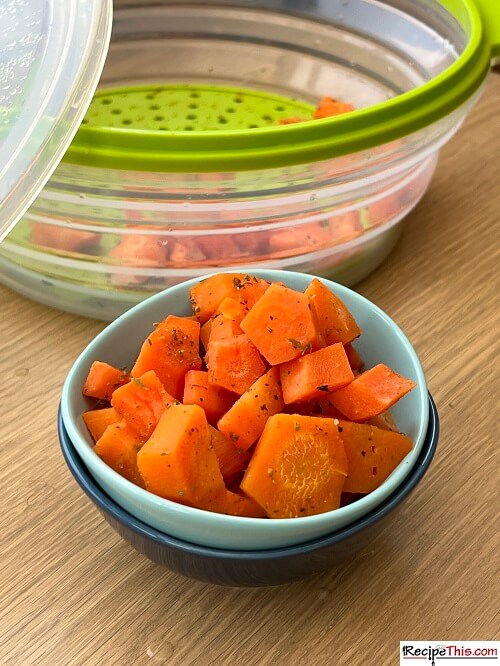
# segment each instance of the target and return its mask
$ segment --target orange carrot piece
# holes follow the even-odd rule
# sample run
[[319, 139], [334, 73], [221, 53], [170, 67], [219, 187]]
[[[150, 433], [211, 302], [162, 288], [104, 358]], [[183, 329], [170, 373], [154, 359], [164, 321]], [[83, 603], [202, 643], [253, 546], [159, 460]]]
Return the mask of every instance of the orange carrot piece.
[[327, 416], [331, 418], [345, 418], [343, 414], [333, 405], [330, 398], [334, 394], [332, 393], [321, 398], [316, 401], [318, 415]]
[[108, 426], [120, 421], [120, 416], [112, 407], [108, 408], [92, 410], [85, 412], [82, 416], [86, 426], [90, 433], [94, 442], [98, 441]]
[[185, 384], [183, 400], [183, 404], [190, 405], [196, 404], [203, 408], [209, 422], [215, 424], [219, 418], [231, 408], [236, 399], [235, 395], [224, 389], [209, 383], [208, 372], [195, 370], [189, 370], [185, 377]]
[[226, 297], [219, 305], [216, 311], [216, 315], [220, 314], [227, 318], [232, 320], [238, 324], [240, 324], [244, 317], [246, 316], [247, 312], [246, 306], [241, 302], [233, 298]]
[[[379, 415], [372, 418], [367, 421], [367, 424], [386, 430], [389, 430], [395, 432], [399, 432], [399, 430], [395, 420], [391, 412], [387, 411]], [[339, 418], [343, 418], [342, 416]]]
[[240, 324], [242, 329], [269, 363], [275, 365], [295, 359], [306, 353], [322, 346], [317, 324], [310, 306], [308, 297], [301, 293], [278, 284], [274, 282], [247, 315]]
[[179, 317], [170, 314], [163, 322], [159, 323], [144, 343], [132, 371], [133, 377], [139, 377], [149, 370], [154, 370], [168, 393], [178, 400], [182, 399], [184, 387], [184, 378], [187, 371], [193, 369], [197, 370], [201, 369], [201, 359], [199, 355], [199, 337], [200, 327], [199, 323], [187, 317]]
[[344, 445], [348, 462], [348, 475], [345, 481], [344, 492], [357, 493], [367, 493], [371, 492], [381, 485], [412, 449], [412, 441], [406, 436], [398, 433], [368, 425], [338, 420], [338, 426]]
[[288, 118], [283, 118], [278, 121], [279, 126], [280, 125], [286, 125], [300, 123], [305, 122], [310, 119], [299, 117], [290, 117]]
[[210, 344], [206, 359], [209, 382], [239, 395], [243, 394], [254, 382], [258, 378], [266, 372], [266, 368], [257, 349], [247, 336], [243, 334], [232, 337], [216, 340]]
[[140, 438], [134, 430], [130, 428], [124, 420], [108, 426], [95, 445], [94, 450], [102, 459], [109, 466], [116, 472], [135, 484], [144, 487], [144, 482], [139, 472], [137, 465], [137, 454], [143, 444], [144, 440]]
[[200, 340], [205, 352], [208, 350], [208, 346], [211, 332], [213, 323], [213, 318], [211, 318], [203, 324], [200, 329]]
[[332, 419], [282, 414], [277, 414], [270, 418], [258, 443], [240, 486], [242, 490], [262, 507], [269, 518], [290, 518], [318, 514], [338, 508], [347, 470], [347, 461], [341, 437]]
[[198, 405], [186, 405], [172, 404], [163, 414], [154, 432], [139, 452], [137, 459], [138, 468], [149, 491], [167, 499], [202, 509], [217, 511], [224, 507], [226, 490], [215, 452], [211, 445], [211, 438], [209, 428], [204, 411]]
[[358, 376], [347, 386], [331, 394], [330, 401], [344, 416], [353, 421], [366, 421], [386, 411], [394, 404], [416, 386], [415, 382], [401, 376], [394, 372], [384, 364], [379, 364]]
[[100, 239], [97, 233], [80, 230], [39, 222], [32, 222], [30, 230], [30, 239], [33, 244], [56, 250], [60, 250], [74, 253], [79, 252], [92, 246], [98, 246]]
[[145, 440], [151, 435], [167, 406], [176, 401], [166, 390], [154, 371], [150, 370], [139, 377], [135, 377], [127, 384], [115, 390], [112, 397], [111, 404], [116, 411], [138, 435]]
[[204, 280], [190, 289], [190, 298], [194, 314], [198, 321], [203, 324], [213, 315], [223, 300], [228, 297], [232, 298], [243, 304], [247, 309], [251, 308], [269, 286], [268, 282], [256, 277], [239, 273], [220, 273]]
[[358, 351], [357, 351], [353, 345], [348, 343], [344, 345], [346, 354], [350, 364], [351, 368], [355, 371], [359, 371], [364, 367], [364, 362]]
[[327, 345], [333, 344], [337, 342], [341, 342], [345, 344], [350, 343], [362, 333], [354, 318], [344, 303], [319, 280], [314, 278], [304, 293], [309, 299], [313, 310], [317, 317], [321, 331]]
[[335, 100], [330, 97], [325, 96], [321, 101], [314, 113], [314, 119], [320, 119], [351, 112], [355, 109], [351, 104]]
[[224, 513], [235, 516], [257, 518], [265, 518], [266, 514], [260, 505], [250, 498], [240, 493], [234, 493], [228, 490], [226, 492], [226, 504]]
[[228, 484], [239, 474], [246, 468], [252, 454], [235, 447], [234, 443], [227, 438], [224, 434], [214, 427], [210, 426], [209, 428], [211, 436], [211, 443], [219, 462], [220, 470], [226, 484]]
[[337, 343], [281, 365], [280, 372], [284, 402], [288, 404], [305, 401], [309, 401], [341, 388], [350, 383], [354, 377], [342, 343]]
[[284, 404], [278, 367], [273, 367], [265, 374], [256, 380], [249, 388], [233, 405], [229, 410], [218, 422], [218, 429], [228, 437], [238, 449], [248, 450], [257, 440], [263, 432], [266, 422], [271, 416], [280, 412]]
[[129, 381], [128, 375], [125, 370], [116, 368], [104, 362], [94, 361], [91, 366], [90, 370], [83, 387], [83, 395], [96, 398], [103, 400], [110, 401], [114, 390]]

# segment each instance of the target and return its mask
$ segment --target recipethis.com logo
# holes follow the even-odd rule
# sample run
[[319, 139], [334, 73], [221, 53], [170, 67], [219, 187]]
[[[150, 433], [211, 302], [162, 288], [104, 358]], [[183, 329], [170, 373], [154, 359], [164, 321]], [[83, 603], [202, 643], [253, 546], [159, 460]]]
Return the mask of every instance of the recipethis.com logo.
[[405, 641], [400, 643], [400, 665], [408, 666], [426, 663], [430, 666], [471, 666], [500, 664], [500, 641], [477, 641], [459, 642]]

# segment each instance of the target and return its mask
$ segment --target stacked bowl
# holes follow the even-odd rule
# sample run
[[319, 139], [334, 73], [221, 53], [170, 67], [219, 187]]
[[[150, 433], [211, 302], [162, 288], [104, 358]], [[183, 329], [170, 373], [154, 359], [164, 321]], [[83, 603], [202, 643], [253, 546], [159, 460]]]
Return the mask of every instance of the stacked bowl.
[[[395, 470], [376, 490], [337, 510], [303, 518], [275, 519], [244, 518], [209, 512], [186, 506], [161, 498], [133, 484], [108, 467], [96, 454], [81, 416], [90, 406], [82, 392], [82, 387], [91, 364], [94, 360], [104, 360], [118, 367], [129, 366], [153, 324], [170, 314], [189, 315], [189, 289], [199, 280], [192, 280], [175, 286], [146, 300], [115, 321], [93, 340], [73, 365], [63, 388], [59, 419], [59, 433], [63, 455], [74, 478], [115, 530], [138, 550], [153, 560], [175, 571], [194, 578], [220, 584], [246, 586], [279, 584], [331, 568], [343, 559], [351, 557], [365, 546], [423, 478], [432, 460], [436, 448], [439, 428], [436, 409], [427, 391], [423, 372], [417, 356], [404, 334], [390, 318], [373, 304], [349, 289], [324, 279], [323, 283], [343, 300], [364, 332], [357, 346], [368, 368], [381, 361], [415, 382], [417, 387], [394, 407], [394, 416], [400, 429], [412, 439], [413, 448]], [[291, 288], [303, 291], [313, 278], [302, 274], [279, 271], [254, 271], [255, 275], [273, 282], [281, 281]]]

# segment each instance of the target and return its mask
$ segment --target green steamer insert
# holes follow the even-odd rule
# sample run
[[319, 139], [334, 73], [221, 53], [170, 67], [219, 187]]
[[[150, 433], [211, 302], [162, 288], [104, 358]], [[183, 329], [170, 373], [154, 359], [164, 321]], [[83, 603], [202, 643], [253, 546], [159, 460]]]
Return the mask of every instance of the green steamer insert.
[[314, 107], [308, 103], [261, 91], [216, 85], [168, 84], [159, 86], [133, 86], [101, 90], [95, 96], [82, 124], [88, 128], [116, 129], [134, 133], [142, 131], [176, 132], [246, 130], [280, 125], [280, 120], [291, 118], [312, 119]]

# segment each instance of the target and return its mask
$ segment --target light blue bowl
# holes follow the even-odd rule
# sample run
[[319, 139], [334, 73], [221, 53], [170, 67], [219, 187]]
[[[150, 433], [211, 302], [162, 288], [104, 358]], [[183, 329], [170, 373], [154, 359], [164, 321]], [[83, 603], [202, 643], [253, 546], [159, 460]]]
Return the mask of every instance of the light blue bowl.
[[[427, 432], [429, 415], [428, 398], [425, 377], [417, 355], [407, 338], [395, 323], [375, 305], [350, 289], [324, 279], [321, 280], [344, 301], [362, 328], [363, 334], [356, 345], [367, 366], [384, 363], [397, 372], [415, 381], [418, 386], [392, 409], [398, 425], [414, 442], [414, 448], [380, 487], [356, 502], [331, 512], [303, 518], [267, 520], [227, 516], [187, 507], [156, 496], [126, 480], [111, 469], [94, 453], [92, 441], [81, 416], [92, 404], [80, 393], [91, 363], [95, 360], [102, 360], [118, 367], [131, 366], [144, 340], [152, 330], [154, 322], [161, 321], [169, 314], [190, 315], [189, 288], [201, 280], [195, 279], [168, 289], [140, 303], [111, 324], [90, 343], [73, 365], [64, 384], [61, 401], [62, 420], [73, 445], [91, 474], [103, 490], [116, 502], [136, 518], [168, 535], [203, 546], [235, 550], [260, 550], [283, 547], [301, 543], [329, 534], [359, 519], [374, 509], [398, 488], [417, 461]], [[281, 281], [292, 288], [303, 291], [313, 278], [309, 275], [284, 271], [256, 270], [251, 273], [271, 281]]]

